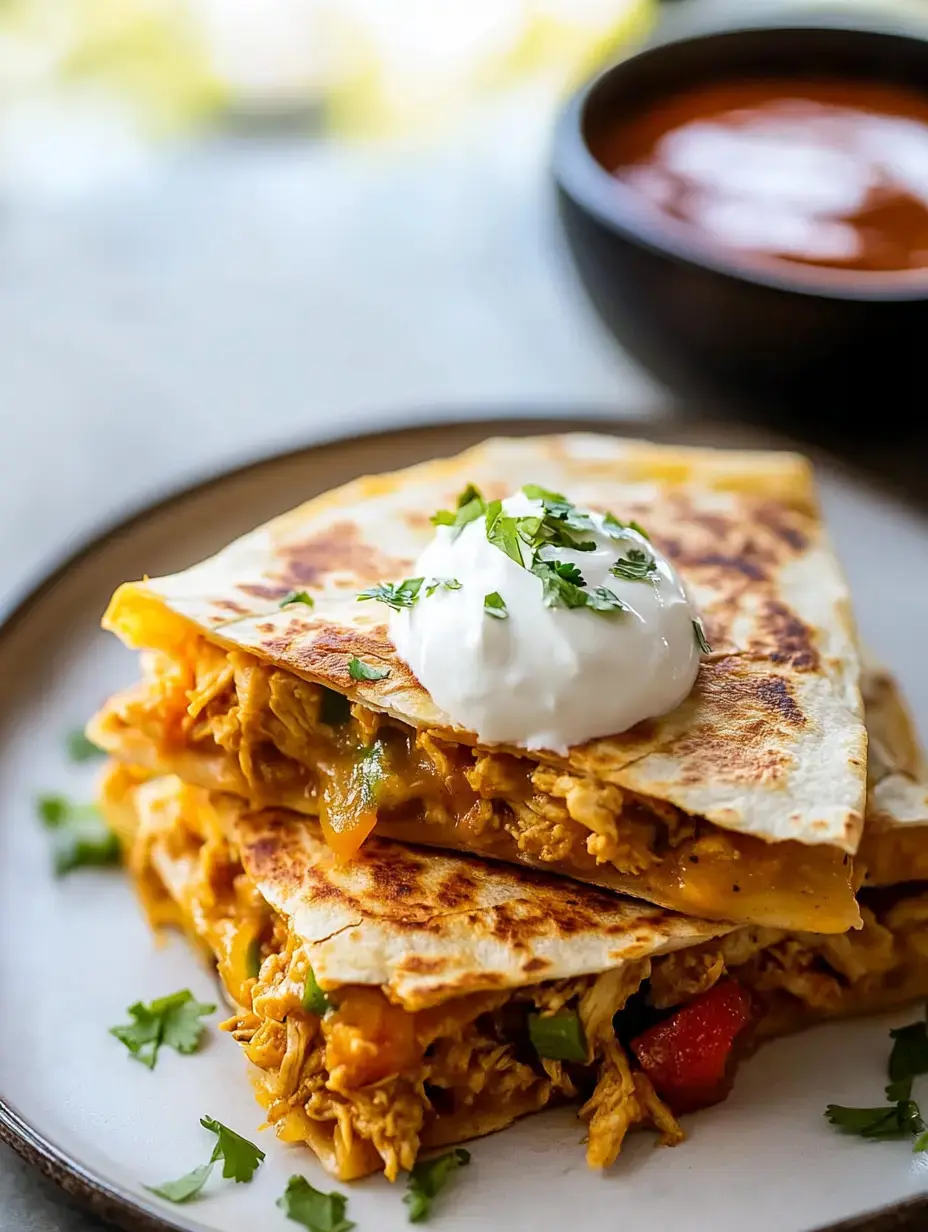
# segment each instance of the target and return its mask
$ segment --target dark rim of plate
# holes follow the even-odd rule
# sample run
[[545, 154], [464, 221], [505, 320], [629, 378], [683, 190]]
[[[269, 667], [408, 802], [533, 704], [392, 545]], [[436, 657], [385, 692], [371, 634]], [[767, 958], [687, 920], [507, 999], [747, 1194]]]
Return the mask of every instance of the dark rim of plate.
[[[681, 423], [653, 422], [633, 418], [616, 420], [558, 415], [549, 418], [509, 417], [464, 420], [450, 413], [446, 423], [437, 424], [435, 410], [421, 419], [376, 431], [346, 434], [282, 450], [243, 464], [227, 467], [122, 512], [86, 534], [0, 608], [0, 639], [8, 635], [61, 579], [108, 542], [179, 503], [233, 479], [267, 469], [296, 458], [344, 449], [354, 441], [386, 441], [413, 435], [434, 437], [435, 457], [442, 454], [444, 432], [472, 427], [479, 438], [496, 434], [525, 435], [563, 431], [586, 431], [672, 442], [682, 436]], [[0, 1139], [87, 1210], [127, 1232], [187, 1232], [190, 1223], [176, 1221], [168, 1212], [92, 1170], [42, 1134], [0, 1093]], [[884, 1207], [815, 1229], [809, 1232], [923, 1232], [928, 1225], [928, 1194]], [[816, 450], [804, 450], [817, 461], [826, 461], [833, 470], [852, 476], [860, 485], [873, 486], [868, 478]], [[714, 428], [722, 436], [726, 435], [725, 424], [704, 421], [698, 425], [709, 438]], [[793, 443], [774, 438], [758, 441], [758, 446], [787, 447]]]

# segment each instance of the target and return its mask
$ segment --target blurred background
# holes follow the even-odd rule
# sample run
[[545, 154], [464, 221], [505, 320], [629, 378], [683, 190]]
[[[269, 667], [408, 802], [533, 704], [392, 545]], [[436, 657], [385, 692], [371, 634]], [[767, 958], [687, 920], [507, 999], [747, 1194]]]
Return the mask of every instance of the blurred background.
[[[0, 590], [9, 596], [91, 526], [190, 479], [293, 443], [422, 417], [579, 412], [609, 418], [670, 413], [668, 395], [630, 361], [592, 316], [561, 247], [549, 179], [548, 152], [553, 114], [575, 83], [670, 23], [713, 13], [756, 11], [764, 0], [290, 0], [4, 0], [0, 5], [0, 456]], [[882, 0], [879, 14], [919, 17], [923, 0]]]

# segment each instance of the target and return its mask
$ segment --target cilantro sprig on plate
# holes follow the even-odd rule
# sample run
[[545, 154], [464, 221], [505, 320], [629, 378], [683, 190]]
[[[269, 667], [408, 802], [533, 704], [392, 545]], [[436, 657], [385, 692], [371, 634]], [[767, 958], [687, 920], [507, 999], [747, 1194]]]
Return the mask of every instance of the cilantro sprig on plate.
[[97, 807], [93, 805], [78, 805], [61, 795], [41, 795], [36, 802], [37, 816], [51, 835], [54, 871], [60, 876], [84, 866], [105, 866], [119, 864], [121, 856], [119, 843], [115, 834], [110, 830]]
[[341, 1193], [334, 1191], [326, 1194], [316, 1189], [301, 1175], [292, 1175], [289, 1180], [285, 1191], [276, 1204], [290, 1220], [300, 1224], [311, 1232], [350, 1232], [357, 1225], [346, 1218], [348, 1199]]
[[176, 1180], [166, 1182], [158, 1186], [145, 1186], [149, 1191], [173, 1203], [185, 1203], [200, 1193], [210, 1176], [214, 1165], [221, 1160], [223, 1178], [233, 1180], [237, 1183], [249, 1183], [266, 1155], [253, 1143], [238, 1134], [214, 1118], [205, 1116], [200, 1119], [200, 1124], [216, 1136], [216, 1144], [208, 1161]]
[[918, 1103], [911, 1098], [914, 1077], [928, 1073], [928, 1024], [922, 1020], [890, 1031], [893, 1044], [888, 1063], [889, 1082], [885, 1089], [887, 1104], [869, 1108], [828, 1105], [825, 1111], [826, 1118], [838, 1131], [872, 1140], [915, 1138], [913, 1150], [917, 1152], [928, 1150], [928, 1128], [922, 1118]]
[[410, 1172], [407, 1182], [407, 1192], [403, 1199], [409, 1209], [409, 1223], [418, 1223], [427, 1220], [430, 1214], [433, 1201], [444, 1188], [453, 1174], [461, 1167], [470, 1163], [471, 1156], [467, 1150], [457, 1147], [435, 1158], [418, 1161]]
[[147, 1003], [137, 1002], [126, 1010], [133, 1022], [112, 1027], [109, 1033], [126, 1046], [132, 1057], [151, 1069], [155, 1067], [160, 1047], [164, 1044], [182, 1054], [191, 1054], [197, 1050], [205, 1027], [200, 1019], [215, 1012], [216, 1004], [199, 1003], [187, 989]]

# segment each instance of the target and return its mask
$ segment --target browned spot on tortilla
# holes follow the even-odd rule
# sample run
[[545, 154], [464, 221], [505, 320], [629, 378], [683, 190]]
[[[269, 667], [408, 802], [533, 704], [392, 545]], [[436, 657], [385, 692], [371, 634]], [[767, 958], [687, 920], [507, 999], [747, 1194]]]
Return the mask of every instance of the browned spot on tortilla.
[[546, 969], [550, 966], [549, 961], [539, 957], [533, 957], [523, 961], [521, 969], [527, 974], [536, 973]]
[[429, 530], [431, 526], [430, 515], [420, 510], [409, 510], [403, 513], [403, 518], [407, 525], [414, 530]]
[[820, 665], [820, 659], [813, 631], [806, 625], [779, 599], [767, 599], [758, 615], [758, 624], [763, 636], [751, 642], [751, 648], [767, 651], [773, 662], [790, 664], [794, 669], [801, 671], [817, 670]]
[[476, 880], [468, 871], [462, 870], [440, 880], [435, 892], [436, 900], [444, 909], [459, 909], [475, 903], [477, 899], [478, 887]]
[[808, 548], [810, 541], [808, 530], [808, 516], [798, 511], [774, 502], [767, 502], [755, 509], [755, 519], [797, 555]]
[[212, 606], [220, 611], [226, 612], [234, 616], [244, 615], [246, 616], [250, 614], [249, 610], [233, 600], [226, 598], [219, 598], [211, 601]]
[[347, 575], [358, 588], [382, 580], [398, 580], [405, 576], [411, 566], [412, 561], [388, 556], [364, 540], [356, 523], [347, 519], [335, 523], [318, 534], [301, 542], [280, 544], [276, 552], [279, 563], [279, 579], [289, 587], [320, 584], [332, 575]]
[[447, 959], [440, 957], [428, 957], [412, 954], [404, 957], [401, 964], [403, 971], [416, 974], [437, 974], [444, 970], [448, 964]]
[[273, 634], [277, 632], [277, 629], [273, 622], [261, 622], [256, 627], [257, 631], [268, 634]]
[[288, 584], [260, 583], [240, 583], [237, 588], [244, 593], [258, 599], [273, 600], [279, 600], [289, 594], [293, 588]]

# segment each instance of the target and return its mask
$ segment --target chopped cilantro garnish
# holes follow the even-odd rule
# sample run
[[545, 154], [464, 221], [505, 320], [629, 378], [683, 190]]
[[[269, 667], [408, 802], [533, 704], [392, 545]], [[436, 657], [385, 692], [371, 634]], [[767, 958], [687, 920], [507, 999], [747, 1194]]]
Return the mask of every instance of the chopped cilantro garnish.
[[375, 600], [384, 603], [393, 609], [398, 611], [403, 608], [411, 608], [415, 603], [425, 578], [419, 577], [406, 579], [398, 583], [382, 583], [360, 592], [357, 597], [358, 601]]
[[280, 600], [279, 606], [282, 608], [292, 604], [303, 604], [311, 608], [314, 607], [314, 599], [304, 590], [292, 591]]
[[568, 1010], [562, 1010], [552, 1015], [528, 1014], [528, 1028], [530, 1040], [539, 1056], [554, 1060], [573, 1062], [585, 1062], [587, 1058], [587, 1047], [578, 1013]]
[[902, 1138], [909, 1132], [900, 1119], [900, 1108], [912, 1101], [903, 1101], [896, 1104], [871, 1108], [858, 1108], [835, 1105], [828, 1105], [825, 1114], [830, 1123], [842, 1132], [872, 1139], [887, 1139]]
[[543, 588], [543, 604], [548, 607], [576, 608], [586, 606], [589, 599], [584, 589], [585, 583], [581, 574], [580, 583], [571, 580], [561, 572], [564, 562], [537, 560], [532, 567], [532, 573], [541, 580]]
[[918, 1104], [911, 1098], [913, 1078], [928, 1072], [928, 1027], [923, 1020], [890, 1031], [893, 1044], [888, 1063], [889, 1084], [885, 1088], [886, 1098], [892, 1103], [874, 1108], [862, 1108], [828, 1105], [824, 1116], [840, 1131], [869, 1139], [892, 1139], [915, 1137], [913, 1150], [917, 1152], [928, 1150], [928, 1129], [922, 1119]]
[[350, 679], [357, 681], [379, 681], [390, 675], [389, 668], [377, 668], [369, 666], [353, 655], [348, 661], [348, 668]]
[[412, 1169], [407, 1180], [407, 1192], [403, 1199], [409, 1209], [409, 1222], [416, 1223], [427, 1220], [431, 1211], [432, 1202], [445, 1186], [452, 1175], [460, 1167], [470, 1163], [471, 1156], [467, 1150], [459, 1147], [433, 1159], [418, 1161]]
[[619, 539], [628, 538], [627, 532], [631, 530], [647, 540], [651, 539], [648, 533], [637, 521], [633, 520], [623, 524], [612, 512], [606, 512], [603, 516], [604, 529], [612, 538]]
[[68, 733], [66, 744], [67, 754], [70, 761], [74, 763], [81, 763], [97, 759], [106, 755], [104, 750], [90, 740], [82, 728], [77, 728]]
[[487, 540], [502, 551], [520, 566], [525, 567], [526, 561], [531, 555], [529, 547], [519, 532], [520, 518], [502, 513], [502, 501], [496, 500], [486, 506], [485, 521]]
[[475, 520], [484, 514], [486, 509], [486, 503], [479, 491], [474, 485], [470, 484], [462, 491], [457, 500], [457, 507], [455, 511], [441, 510], [432, 516], [431, 520], [434, 525], [444, 525], [452, 527], [458, 534], [469, 523]]
[[319, 715], [320, 721], [331, 727], [340, 727], [350, 719], [350, 700], [343, 695], [321, 685], [322, 693], [320, 704]]
[[530, 483], [522, 486], [522, 492], [530, 499], [549, 503], [560, 504], [570, 504], [564, 495], [545, 488], [539, 485]]
[[588, 589], [581, 574], [578, 581], [571, 580], [580, 573], [575, 567], [567, 562], [537, 560], [531, 570], [542, 581], [544, 605], [550, 607], [564, 607], [570, 609], [585, 607], [600, 613], [613, 613], [627, 610], [625, 605], [609, 588], [601, 587]]
[[176, 1180], [154, 1187], [145, 1186], [149, 1191], [173, 1203], [183, 1203], [198, 1195], [209, 1177], [216, 1162], [223, 1161], [222, 1176], [238, 1183], [249, 1183], [266, 1154], [252, 1143], [211, 1117], [202, 1117], [199, 1124], [216, 1135], [217, 1141], [209, 1161]]
[[331, 1007], [331, 1003], [323, 990], [319, 987], [312, 967], [308, 967], [304, 985], [302, 1000], [302, 1005], [305, 1010], [322, 1018]]
[[484, 609], [486, 614], [497, 619], [508, 619], [508, 611], [505, 602], [499, 592], [490, 592], [484, 596]]
[[462, 589], [462, 583], [458, 580], [454, 578], [442, 578], [432, 578], [425, 586], [425, 596], [430, 597], [439, 589], [444, 589], [452, 591]]
[[574, 584], [580, 587], [585, 587], [586, 583], [580, 570], [575, 564], [565, 561], [550, 560], [543, 563], [559, 577], [563, 580]]
[[336, 1191], [326, 1194], [316, 1189], [301, 1175], [292, 1175], [289, 1180], [285, 1191], [276, 1204], [290, 1220], [303, 1225], [310, 1232], [350, 1232], [356, 1225], [345, 1217], [348, 1199]]
[[375, 807], [385, 773], [384, 766], [385, 747], [381, 741], [376, 740], [372, 745], [361, 750], [354, 769], [361, 807], [366, 810]]
[[205, 1027], [200, 1018], [215, 1012], [216, 1005], [198, 1002], [189, 990], [185, 990], [154, 1000], [148, 1004], [137, 1002], [126, 1011], [135, 1022], [110, 1028], [110, 1033], [127, 1047], [132, 1056], [150, 1069], [155, 1067], [160, 1046], [164, 1044], [183, 1054], [195, 1053]]
[[120, 848], [116, 835], [109, 829], [97, 808], [92, 805], [76, 805], [62, 796], [46, 795], [37, 800], [37, 811], [40, 819], [52, 835], [53, 863], [56, 874], [62, 875], [82, 866], [104, 866], [120, 863]]
[[605, 587], [597, 587], [584, 592], [587, 597], [587, 606], [594, 611], [607, 614], [617, 612], [628, 611], [626, 605], [609, 589]]
[[706, 654], [711, 653], [711, 648], [707, 641], [702, 623], [700, 619], [695, 619], [692, 621], [695, 639], [698, 647], [701, 653]]
[[629, 548], [626, 555], [618, 558], [610, 570], [611, 574], [622, 580], [635, 581], [644, 580], [657, 570], [657, 563], [653, 556], [639, 548]]
[[888, 1076], [893, 1084], [911, 1080], [916, 1076], [928, 1073], [928, 1024], [923, 1020], [911, 1023], [907, 1026], [889, 1031], [893, 1044], [888, 1063]]

